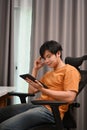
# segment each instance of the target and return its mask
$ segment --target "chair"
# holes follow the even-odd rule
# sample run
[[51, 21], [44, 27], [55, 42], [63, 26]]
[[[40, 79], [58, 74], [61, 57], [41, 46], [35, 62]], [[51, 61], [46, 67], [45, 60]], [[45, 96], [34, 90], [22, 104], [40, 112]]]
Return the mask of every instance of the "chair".
[[[76, 121], [74, 117], [73, 113], [75, 109], [76, 108], [80, 107], [80, 103], [76, 102], [76, 99], [71, 105], [70, 103], [68, 111], [65, 114], [63, 121], [61, 121], [58, 109], [57, 110], [58, 106], [59, 106], [63, 104], [66, 104], [66, 102], [50, 101], [46, 101], [32, 100], [31, 102], [36, 105], [36, 104], [41, 105], [47, 104], [50, 105], [51, 108], [54, 116], [55, 122], [54, 124], [42, 124], [38, 126], [36, 126], [31, 129], [28, 130], [61, 130], [65, 129], [70, 130], [72, 128], [76, 128], [77, 126]], [[84, 61], [87, 60], [87, 55], [85, 55], [81, 57], [66, 57], [65, 59], [65, 63], [68, 64], [72, 65], [78, 69], [81, 74], [81, 80], [79, 84], [79, 92], [77, 93], [77, 97], [79, 94], [83, 89], [83, 88], [87, 86], [87, 70], [82, 70], [81, 67]], [[15, 93], [9, 93], [10, 96], [19, 96], [19, 97], [21, 101], [21, 103], [26, 103], [25, 97], [26, 98], [28, 96], [29, 96], [31, 95], [18, 93], [14, 92]]]

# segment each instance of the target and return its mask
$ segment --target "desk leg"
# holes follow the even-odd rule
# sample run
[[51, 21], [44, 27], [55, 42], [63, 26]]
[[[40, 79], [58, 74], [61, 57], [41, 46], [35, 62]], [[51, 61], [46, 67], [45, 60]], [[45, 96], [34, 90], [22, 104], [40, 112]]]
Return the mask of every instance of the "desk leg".
[[6, 95], [2, 97], [0, 97], [0, 108], [6, 107], [7, 105], [7, 95]]

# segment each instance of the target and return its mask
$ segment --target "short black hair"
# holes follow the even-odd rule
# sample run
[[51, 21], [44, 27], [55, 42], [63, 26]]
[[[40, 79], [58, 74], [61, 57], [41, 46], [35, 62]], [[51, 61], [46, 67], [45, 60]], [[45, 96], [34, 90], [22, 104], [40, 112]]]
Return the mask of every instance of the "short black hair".
[[62, 56], [62, 50], [63, 50], [61, 45], [56, 41], [52, 40], [48, 41], [47, 41], [42, 44], [44, 45], [41, 45], [40, 50], [40, 55], [43, 59], [44, 58], [43, 55], [44, 57], [44, 53], [47, 49], [48, 50], [52, 53], [55, 54], [59, 51], [61, 52], [61, 58]]

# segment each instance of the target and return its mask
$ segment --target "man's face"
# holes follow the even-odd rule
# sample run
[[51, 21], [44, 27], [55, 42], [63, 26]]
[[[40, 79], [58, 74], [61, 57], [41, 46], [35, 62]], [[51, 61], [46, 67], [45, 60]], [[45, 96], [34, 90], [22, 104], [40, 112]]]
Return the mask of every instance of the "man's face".
[[60, 58], [60, 52], [58, 52], [55, 54], [51, 53], [49, 50], [46, 50], [43, 57], [44, 57], [44, 61], [46, 65], [52, 68], [56, 68], [58, 65]]

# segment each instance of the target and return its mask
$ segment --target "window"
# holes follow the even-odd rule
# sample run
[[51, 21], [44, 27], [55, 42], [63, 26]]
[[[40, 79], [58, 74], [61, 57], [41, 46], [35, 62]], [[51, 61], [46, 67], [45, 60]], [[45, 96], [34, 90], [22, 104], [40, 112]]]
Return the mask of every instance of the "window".
[[[26, 83], [22, 78], [21, 79], [19, 75], [21, 74], [28, 73], [29, 71], [29, 67], [30, 57], [29, 59], [30, 53], [30, 42], [31, 30], [32, 14], [32, 0], [14, 0], [14, 58], [15, 62], [14, 69], [14, 84], [16, 88], [16, 90], [14, 91], [21, 92], [28, 92], [28, 83]], [[14, 102], [16, 103], [20, 103], [19, 98], [15, 97], [17, 98], [14, 98]]]

